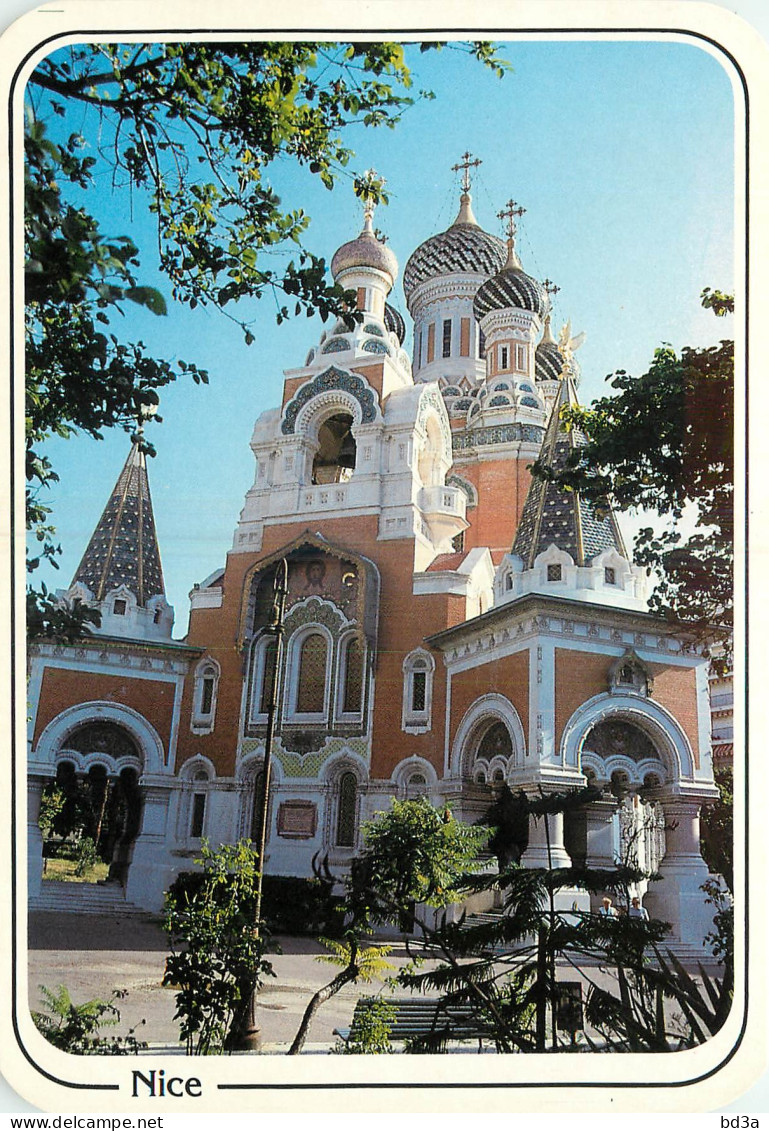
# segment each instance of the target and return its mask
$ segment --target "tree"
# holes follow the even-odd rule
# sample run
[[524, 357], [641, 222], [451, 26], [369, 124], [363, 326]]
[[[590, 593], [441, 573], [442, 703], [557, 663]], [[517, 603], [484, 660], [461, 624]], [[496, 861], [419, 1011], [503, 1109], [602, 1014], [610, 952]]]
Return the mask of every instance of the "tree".
[[[559, 482], [566, 490], [578, 490], [599, 508], [609, 502], [620, 511], [635, 509], [656, 513], [668, 522], [662, 531], [648, 525], [636, 535], [635, 560], [657, 572], [660, 577], [649, 604], [659, 614], [687, 622], [706, 639], [723, 639], [723, 633], [713, 633], [714, 623], [728, 630], [732, 623], [734, 439], [733, 435], [734, 343], [726, 340], [710, 348], [685, 348], [678, 354], [668, 344], [659, 348], [648, 371], [637, 379], [620, 369], [610, 381], [617, 395], [600, 398], [589, 408], [567, 408], [562, 412], [566, 426], [581, 429], [588, 442], [575, 450], [564, 469], [559, 472], [535, 463], [534, 474]], [[734, 310], [731, 296], [705, 289], [702, 302], [720, 317]], [[685, 538], [676, 526], [689, 504], [696, 508], [697, 530]]]
[[241, 1014], [248, 1006], [252, 988], [274, 972], [264, 956], [266, 944], [264, 925], [260, 924], [258, 938], [254, 931], [254, 915], [256, 900], [257, 857], [249, 842], [241, 841], [235, 846], [223, 845], [214, 850], [204, 841], [198, 862], [203, 874], [176, 882], [166, 894], [164, 927], [174, 950], [167, 960], [163, 984], [177, 986], [175, 1018], [180, 1019], [180, 1033], [188, 1055], [208, 1055], [223, 1052], [229, 1033], [237, 1032]]
[[[42, 448], [48, 437], [83, 431], [97, 438], [115, 425], [131, 431], [158, 406], [159, 390], [182, 374], [204, 382], [208, 375], [194, 366], [151, 358], [141, 342], [124, 342], [115, 331], [117, 317], [131, 301], [161, 316], [167, 309], [162, 293], [140, 281], [136, 244], [126, 236], [104, 236], [84, 200], [97, 175], [111, 175], [114, 187], [140, 199], [154, 216], [159, 267], [170, 281], [172, 298], [192, 307], [211, 305], [241, 325], [247, 344], [254, 341], [251, 318], [232, 312], [239, 301], [274, 293], [279, 323], [293, 311], [352, 317], [346, 293], [325, 278], [325, 261], [303, 245], [310, 218], [299, 208], [285, 208], [270, 183], [271, 169], [289, 159], [331, 189], [341, 175], [350, 176], [358, 195], [384, 200], [382, 181], [349, 171], [353, 152], [343, 138], [352, 126], [393, 128], [406, 108], [430, 92], [412, 93], [413, 77], [399, 43], [313, 43], [298, 42], [76, 44], [51, 54], [38, 65], [28, 82], [26, 147], [27, 419], [28, 524], [41, 552], [28, 558], [31, 572], [44, 559], [55, 565], [58, 549], [42, 492], [57, 476]], [[99, 619], [82, 605], [63, 610], [44, 588], [30, 590], [29, 619], [33, 634], [68, 639]], [[464, 47], [500, 75], [507, 65], [489, 44], [477, 43]], [[276, 255], [294, 247], [297, 258]]]
[[[601, 870], [575, 867], [531, 869], [511, 865], [496, 873], [484, 867], [477, 854], [479, 828], [466, 828], [422, 799], [418, 802], [394, 802], [391, 810], [366, 826], [365, 848], [352, 870], [348, 891], [348, 911], [352, 919], [372, 925], [396, 920], [408, 911], [413, 923], [412, 962], [400, 971], [396, 981], [413, 991], [438, 993], [444, 1006], [469, 1006], [499, 1052], [544, 1051], [569, 1048], [560, 1032], [558, 961], [564, 962], [588, 984], [588, 1014], [613, 1050], [666, 1051], [695, 1045], [721, 1027], [731, 1004], [733, 980], [727, 946], [723, 946], [724, 978], [696, 981], [681, 973], [680, 964], [662, 949], [669, 927], [665, 923], [622, 916], [616, 919], [574, 910], [557, 910], [565, 894], [575, 890], [621, 893], [648, 875], [627, 863]], [[574, 810], [596, 798], [593, 789], [516, 798], [533, 819], [544, 821], [547, 844], [550, 816]], [[449, 903], [492, 888], [502, 895], [500, 915], [450, 917]], [[411, 1041], [411, 1051], [441, 1052], [451, 1035], [446, 1028]], [[616, 992], [595, 974], [598, 968], [615, 979]], [[437, 916], [424, 915], [418, 903], [428, 902], [440, 911]], [[443, 825], [453, 825], [448, 841], [440, 836]], [[424, 844], [414, 832], [421, 825], [427, 830]], [[720, 938], [726, 933], [716, 921]]]

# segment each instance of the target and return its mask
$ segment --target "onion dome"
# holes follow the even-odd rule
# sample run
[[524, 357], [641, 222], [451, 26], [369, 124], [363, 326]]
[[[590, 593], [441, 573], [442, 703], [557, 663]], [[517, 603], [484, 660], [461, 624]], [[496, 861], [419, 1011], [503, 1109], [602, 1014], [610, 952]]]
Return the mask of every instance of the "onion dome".
[[365, 214], [364, 227], [355, 239], [344, 244], [334, 254], [331, 264], [331, 273], [335, 280], [343, 272], [360, 268], [373, 268], [389, 276], [392, 284], [397, 276], [398, 264], [394, 253], [376, 237], [373, 228], [373, 208], [367, 207]]
[[500, 238], [484, 231], [478, 224], [472, 212], [470, 193], [464, 192], [460, 199], [460, 210], [453, 224], [445, 231], [429, 238], [413, 252], [406, 265], [403, 278], [404, 292], [408, 303], [414, 291], [423, 283], [432, 278], [458, 273], [478, 274], [485, 278], [498, 272], [505, 260], [505, 246]]
[[551, 317], [549, 312], [545, 319], [545, 328], [542, 340], [537, 347], [535, 354], [535, 375], [537, 381], [555, 381], [560, 379], [565, 364], [563, 356], [551, 333]]
[[401, 346], [404, 342], [406, 334], [406, 329], [404, 320], [400, 312], [388, 303], [385, 303], [384, 322], [387, 330], [395, 334]]
[[542, 285], [523, 271], [514, 249], [514, 243], [512, 237], [508, 241], [508, 251], [507, 260], [501, 270], [481, 286], [476, 295], [473, 306], [475, 317], [479, 321], [491, 311], [511, 308], [522, 309], [543, 316], [549, 305], [547, 295]]

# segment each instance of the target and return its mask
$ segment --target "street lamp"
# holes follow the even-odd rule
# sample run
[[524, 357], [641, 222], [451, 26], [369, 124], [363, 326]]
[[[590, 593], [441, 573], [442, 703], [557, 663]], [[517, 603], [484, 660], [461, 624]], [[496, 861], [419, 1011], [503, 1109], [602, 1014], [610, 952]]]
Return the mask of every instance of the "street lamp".
[[[268, 837], [268, 807], [270, 791], [271, 761], [281, 683], [285, 609], [288, 590], [288, 564], [285, 558], [278, 563], [273, 580], [274, 596], [271, 620], [265, 631], [273, 636], [275, 643], [274, 660], [268, 693], [267, 715], [260, 817], [257, 846], [258, 868], [253, 934], [255, 940], [259, 939], [260, 929], [265, 851]], [[256, 978], [253, 978], [247, 1009], [241, 1013], [240, 1024], [231, 1045], [234, 1050], [252, 1051], [258, 1048], [260, 1041], [260, 1030], [256, 1023]]]

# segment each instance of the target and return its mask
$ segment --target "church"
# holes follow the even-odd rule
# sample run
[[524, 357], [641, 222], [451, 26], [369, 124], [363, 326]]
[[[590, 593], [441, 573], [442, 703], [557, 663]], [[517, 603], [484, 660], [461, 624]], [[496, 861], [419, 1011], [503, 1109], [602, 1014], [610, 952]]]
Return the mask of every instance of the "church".
[[[484, 230], [472, 211], [469, 155], [465, 155], [463, 189], [454, 223], [413, 250], [402, 274], [414, 349], [407, 355], [405, 318], [387, 301], [399, 268], [394, 252], [375, 233], [369, 204], [360, 233], [337, 249], [330, 264], [334, 281], [355, 293], [358, 317], [328, 326], [300, 364], [286, 370], [281, 403], [258, 416], [251, 441], [255, 468], [224, 563], [192, 589], [188, 634], [174, 639], [144, 455], [135, 442], [63, 600], [84, 600], [101, 612], [101, 627], [72, 645], [38, 642], [29, 649], [29, 906], [47, 906], [38, 813], [43, 790], [52, 781], [90, 780], [113, 814], [110, 876], [128, 905], [157, 911], [174, 876], [192, 867], [204, 837], [215, 845], [259, 836], [270, 691], [279, 659], [265, 865], [271, 875], [310, 876], [318, 858], [342, 875], [361, 844], [361, 825], [393, 799], [425, 795], [467, 822], [481, 821], [501, 787], [537, 793], [595, 785], [602, 797], [580, 813], [551, 817], [548, 833], [533, 818], [520, 861], [525, 866], [568, 866], [572, 860], [599, 868], [630, 859], [662, 876], [643, 893], [649, 913], [672, 923], [672, 940], [682, 952], [698, 953], [711, 923], [700, 887], [709, 874], [698, 847], [700, 812], [719, 795], [713, 781], [707, 658], [693, 635], [647, 611], [647, 575], [632, 563], [615, 516], [530, 475], [535, 459], [559, 468], [584, 437], [561, 424], [561, 407], [576, 403], [579, 372], [569, 326], [555, 340], [550, 316], [554, 286], [527, 273], [516, 252], [516, 204], [508, 202], [506, 241]], [[288, 574], [281, 649], [271, 628], [276, 578]]]

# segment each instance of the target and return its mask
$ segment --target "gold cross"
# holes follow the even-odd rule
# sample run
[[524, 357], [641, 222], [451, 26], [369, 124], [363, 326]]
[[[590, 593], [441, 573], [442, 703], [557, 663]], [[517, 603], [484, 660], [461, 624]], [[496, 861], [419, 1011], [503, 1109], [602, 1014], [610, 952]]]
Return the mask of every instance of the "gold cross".
[[514, 200], [510, 199], [503, 210], [497, 214], [500, 220], [507, 220], [507, 231], [508, 239], [513, 239], [517, 230], [515, 222], [515, 217], [521, 217], [527, 210], [519, 205]]
[[473, 159], [468, 150], [462, 156], [462, 160], [458, 163], [452, 166], [452, 171], [456, 172], [463, 169], [463, 175], [462, 188], [464, 193], [468, 193], [470, 189], [470, 169], [480, 166], [483, 162], [479, 159]]

